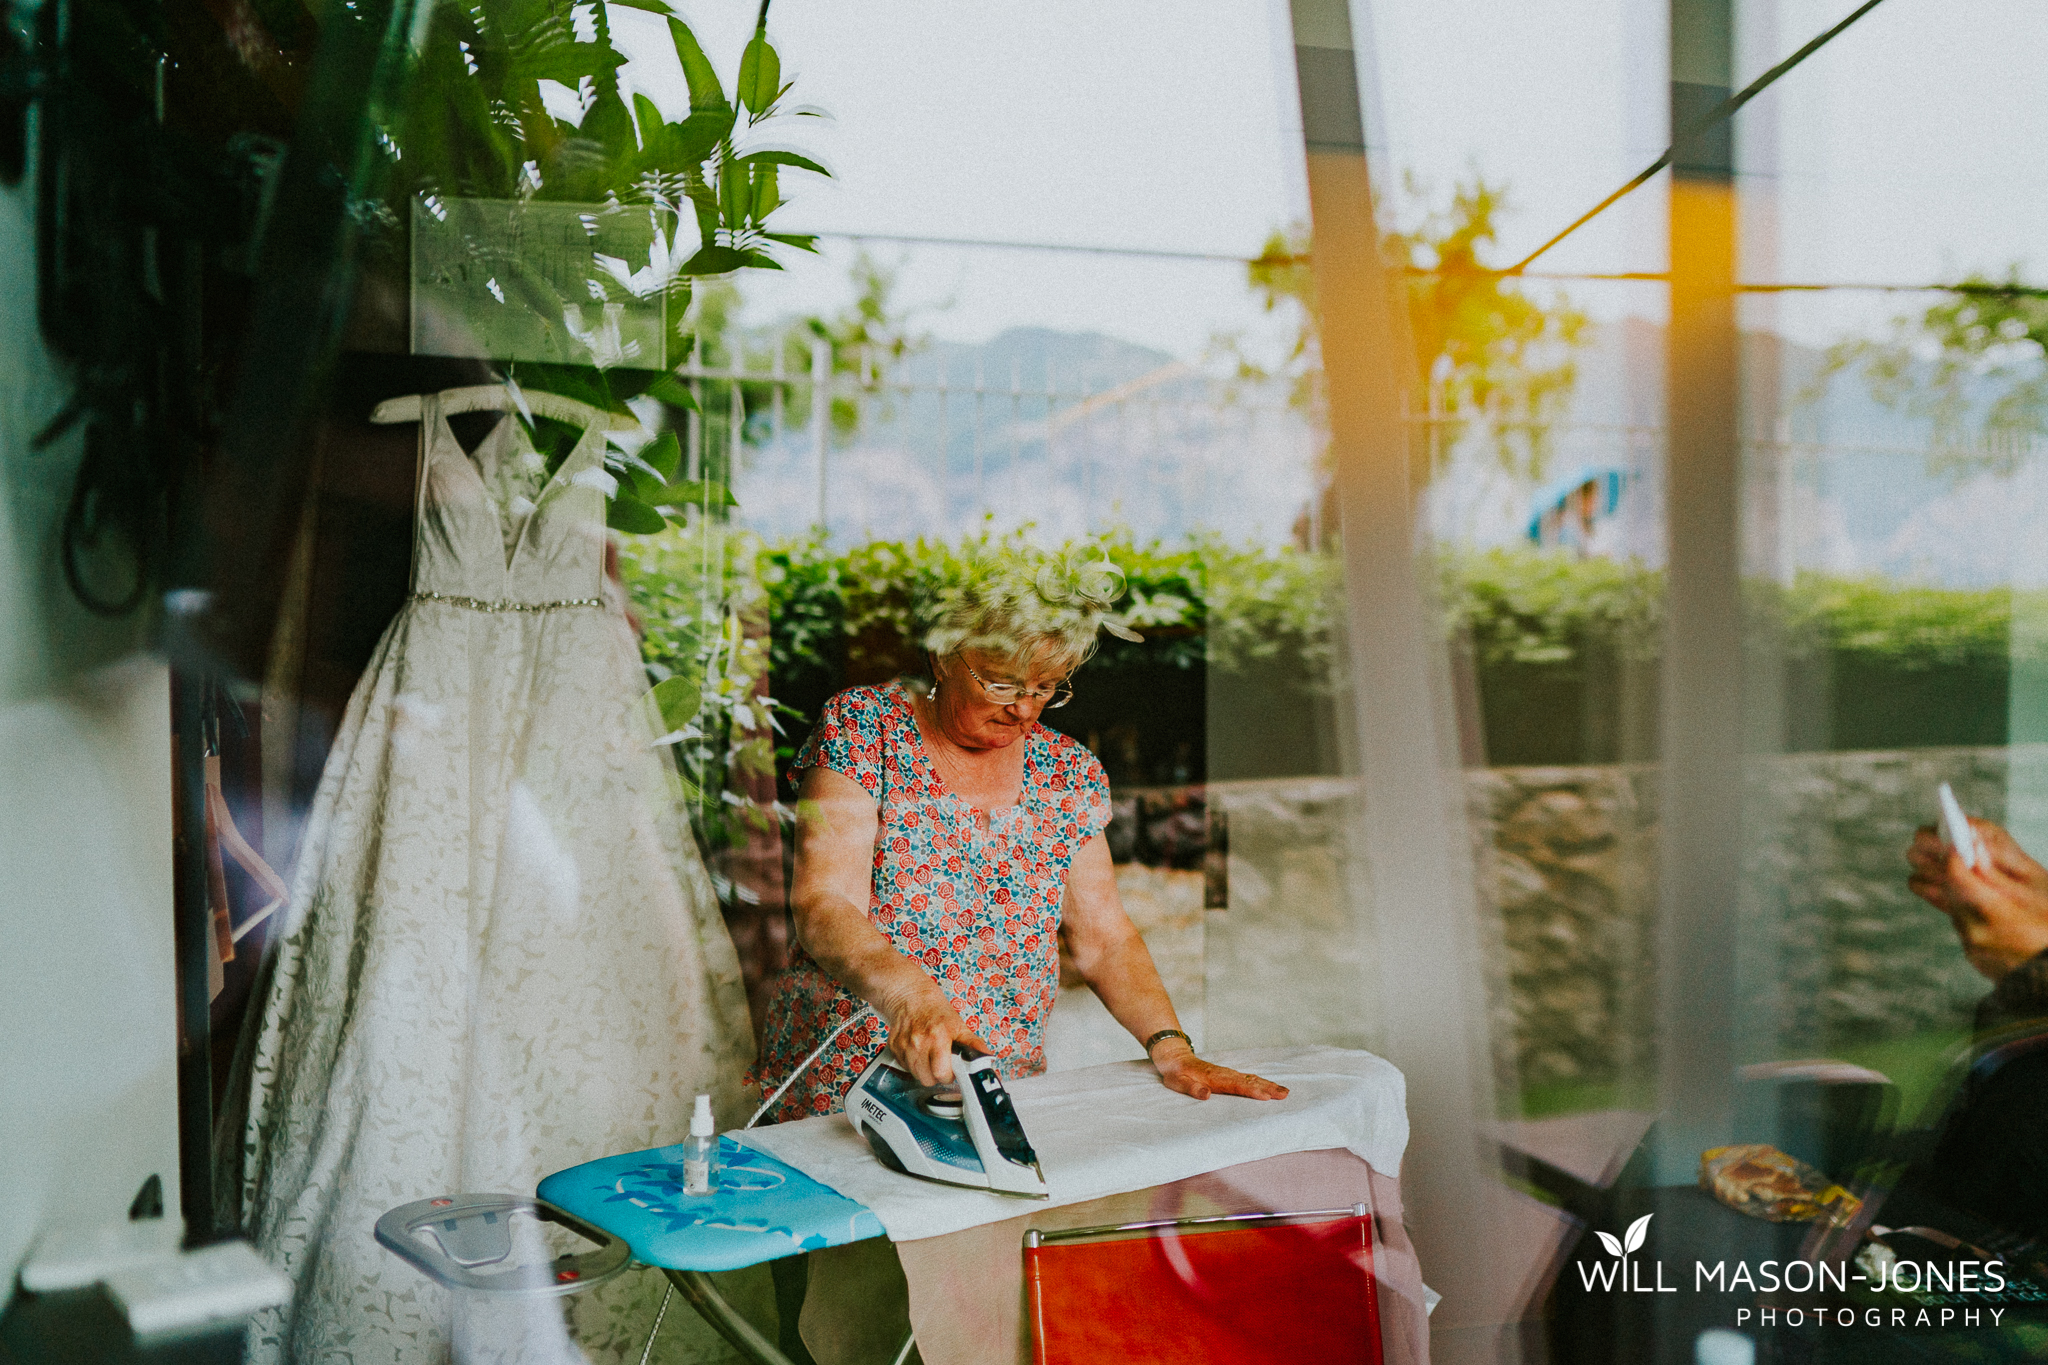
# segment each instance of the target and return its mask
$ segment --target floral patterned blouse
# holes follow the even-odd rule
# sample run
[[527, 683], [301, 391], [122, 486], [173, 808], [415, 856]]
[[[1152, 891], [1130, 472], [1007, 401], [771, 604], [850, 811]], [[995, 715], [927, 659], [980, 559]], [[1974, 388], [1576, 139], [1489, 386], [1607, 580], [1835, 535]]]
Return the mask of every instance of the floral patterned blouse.
[[[878, 803], [880, 821], [868, 915], [872, 922], [937, 981], [970, 1029], [997, 1049], [1006, 1076], [1034, 1075], [1046, 1069], [1042, 1029], [1058, 986], [1058, 931], [1067, 870], [1081, 846], [1104, 829], [1110, 818], [1109, 788], [1100, 763], [1078, 742], [1035, 723], [1025, 736], [1025, 768], [1019, 805], [982, 820], [965, 799], [949, 791], [936, 772], [901, 683], [846, 690], [829, 700], [795, 767], [826, 767], [859, 783]], [[770, 1092], [838, 1025], [860, 1008], [860, 1000], [831, 977], [799, 946], [775, 986], [757, 1076]], [[855, 1077], [887, 1043], [886, 1025], [873, 1016], [852, 1027], [798, 1079], [770, 1117], [772, 1122], [838, 1111]]]

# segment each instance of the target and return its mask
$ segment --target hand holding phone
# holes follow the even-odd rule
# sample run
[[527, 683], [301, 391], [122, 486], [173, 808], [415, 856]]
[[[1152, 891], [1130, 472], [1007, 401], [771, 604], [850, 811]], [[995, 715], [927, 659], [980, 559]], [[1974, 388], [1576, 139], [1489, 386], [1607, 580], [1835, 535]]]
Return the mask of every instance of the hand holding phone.
[[1940, 808], [1940, 828], [1945, 843], [1964, 858], [1971, 867], [1980, 869], [1989, 865], [1988, 852], [1975, 833], [1948, 783], [1943, 781], [1938, 787], [1937, 796]]

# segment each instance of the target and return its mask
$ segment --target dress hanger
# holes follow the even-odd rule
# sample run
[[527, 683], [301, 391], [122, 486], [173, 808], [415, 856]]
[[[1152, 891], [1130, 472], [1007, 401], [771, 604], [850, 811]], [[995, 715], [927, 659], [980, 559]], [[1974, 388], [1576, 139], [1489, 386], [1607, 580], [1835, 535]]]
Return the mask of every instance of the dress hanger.
[[[608, 412], [576, 400], [539, 390], [523, 390], [509, 380], [502, 383], [454, 388], [437, 394], [443, 414], [453, 415], [479, 411], [518, 411], [530, 421], [535, 415], [554, 419], [586, 430], [623, 431], [640, 430], [639, 420], [631, 416]], [[379, 425], [421, 421], [424, 409], [422, 395], [411, 395], [384, 400], [371, 412], [370, 421]]]
[[[267, 903], [239, 925], [233, 925], [229, 934], [230, 944], [239, 942], [252, 930], [283, 906], [289, 895], [288, 888], [280, 876], [256, 850], [248, 844], [236, 825], [221, 784], [219, 756], [215, 754], [205, 758], [205, 795], [211, 830], [217, 835], [219, 849], [232, 857], [250, 876], [268, 899]], [[232, 948], [223, 955], [224, 960], [232, 958]]]

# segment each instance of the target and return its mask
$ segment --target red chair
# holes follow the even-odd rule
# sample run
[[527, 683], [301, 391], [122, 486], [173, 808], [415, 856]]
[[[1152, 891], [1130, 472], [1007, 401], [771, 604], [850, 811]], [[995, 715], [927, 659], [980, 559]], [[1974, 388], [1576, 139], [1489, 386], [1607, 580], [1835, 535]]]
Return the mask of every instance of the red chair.
[[[1101, 1362], [1171, 1365], [1380, 1365], [1382, 1352], [1369, 1214], [1363, 1204], [1346, 1209], [1226, 1215], [1025, 1233], [1025, 1273], [1033, 1365], [1097, 1365]], [[1124, 1232], [1151, 1235], [1081, 1242]]]

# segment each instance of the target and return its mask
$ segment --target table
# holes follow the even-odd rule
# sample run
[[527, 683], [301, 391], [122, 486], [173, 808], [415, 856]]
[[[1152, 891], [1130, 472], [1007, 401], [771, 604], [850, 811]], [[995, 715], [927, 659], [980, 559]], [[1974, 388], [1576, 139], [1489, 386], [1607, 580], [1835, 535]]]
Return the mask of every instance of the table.
[[169, 1365], [242, 1365], [247, 1319], [234, 1318], [206, 1324], [185, 1333], [137, 1340], [122, 1309], [100, 1285], [40, 1294], [19, 1290], [0, 1321], [0, 1365]]

